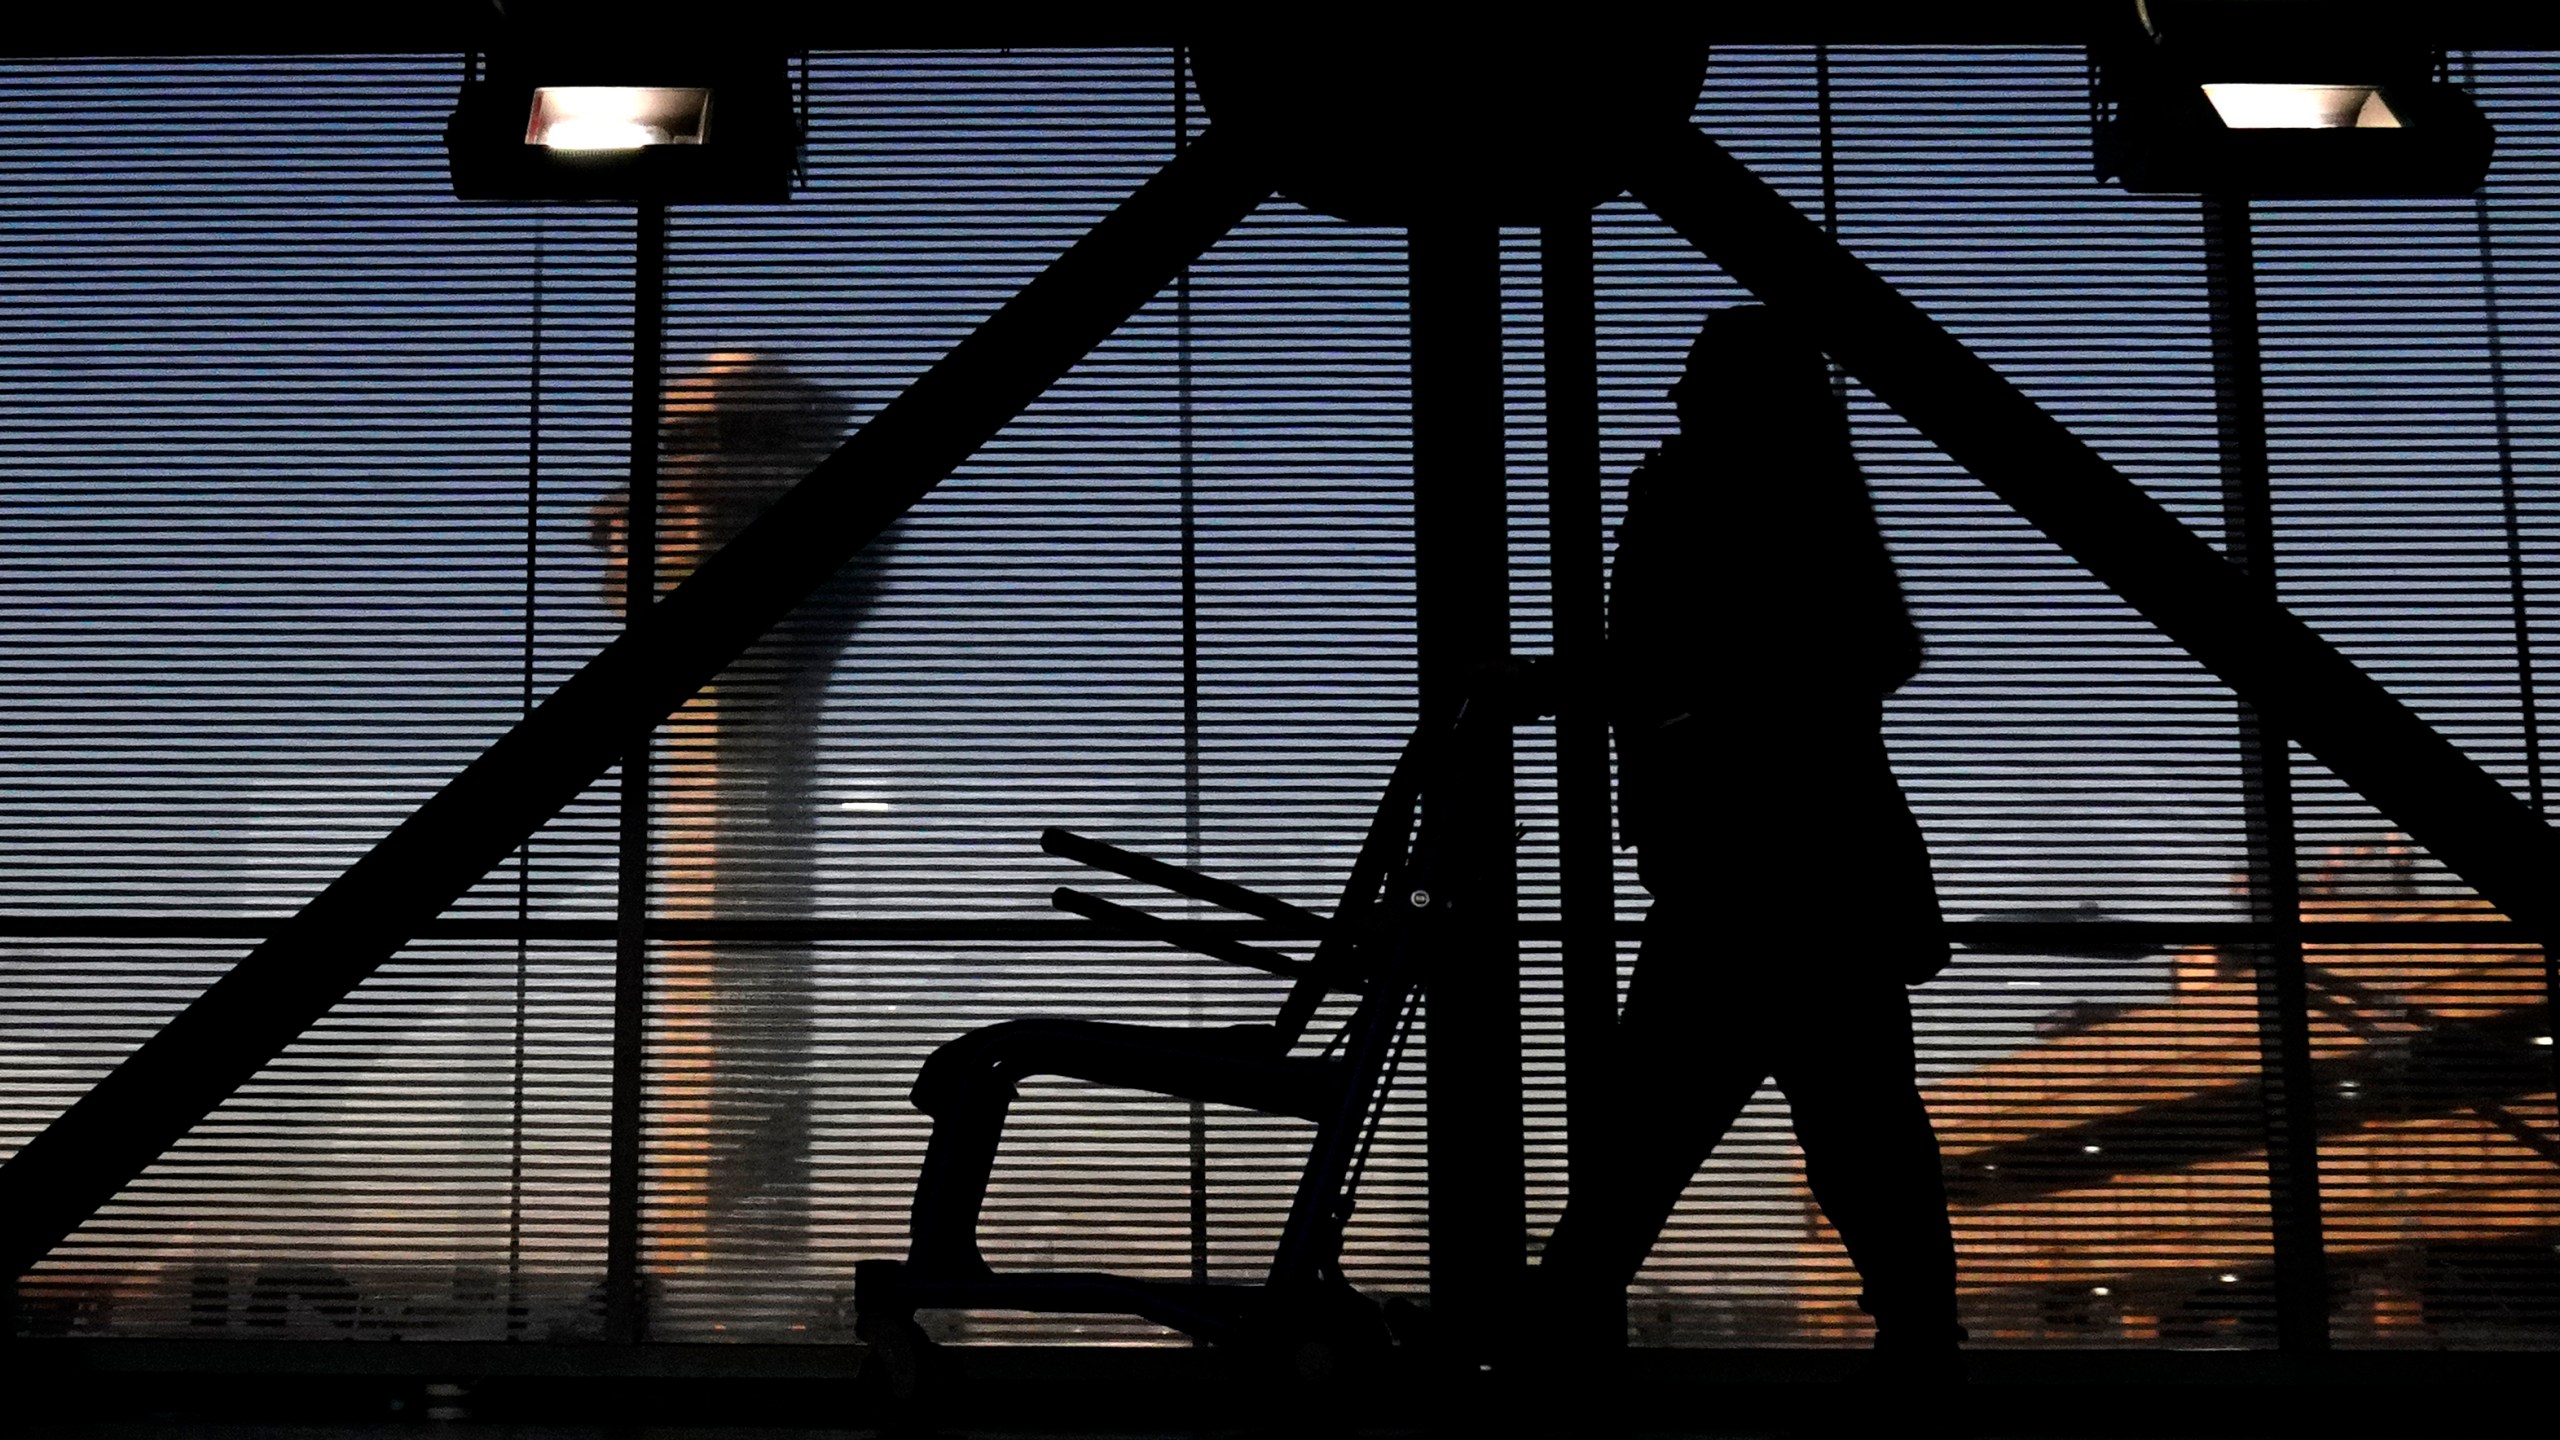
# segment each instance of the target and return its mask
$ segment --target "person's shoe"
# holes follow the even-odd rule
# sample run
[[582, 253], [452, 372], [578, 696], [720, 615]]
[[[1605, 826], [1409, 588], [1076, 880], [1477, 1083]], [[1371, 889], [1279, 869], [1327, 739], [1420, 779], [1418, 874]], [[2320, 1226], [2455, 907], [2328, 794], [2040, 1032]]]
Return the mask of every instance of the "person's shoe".
[[1880, 1344], [1871, 1352], [1862, 1377], [1873, 1385], [1922, 1390], [1935, 1388], [1960, 1389], [1969, 1382], [1963, 1350], [1953, 1345], [1934, 1347], [1887, 1347]]
[[1880, 1332], [1854, 1391], [1853, 1406], [1886, 1423], [1908, 1440], [1960, 1440], [1973, 1432], [1972, 1404], [1960, 1327], [1919, 1339]]

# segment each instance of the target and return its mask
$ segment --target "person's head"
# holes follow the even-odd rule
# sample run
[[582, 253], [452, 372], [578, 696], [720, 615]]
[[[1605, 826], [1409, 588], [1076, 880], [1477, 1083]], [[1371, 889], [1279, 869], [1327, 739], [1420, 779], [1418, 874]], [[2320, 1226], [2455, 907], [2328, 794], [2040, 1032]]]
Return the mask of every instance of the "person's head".
[[1710, 312], [1693, 343], [1683, 373], [1669, 393], [1684, 432], [1695, 435], [1722, 432], [1741, 426], [1812, 424], [1828, 430], [1839, 425], [1839, 409], [1823, 352], [1775, 310], [1753, 303]]

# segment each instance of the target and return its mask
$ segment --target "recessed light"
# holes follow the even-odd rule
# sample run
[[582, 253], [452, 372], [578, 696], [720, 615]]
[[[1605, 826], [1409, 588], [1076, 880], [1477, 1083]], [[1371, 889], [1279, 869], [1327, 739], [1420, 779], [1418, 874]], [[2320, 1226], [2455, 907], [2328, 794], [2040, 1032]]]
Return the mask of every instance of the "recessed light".
[[702, 144], [710, 107], [709, 89], [688, 87], [584, 86], [547, 86], [534, 89], [524, 143], [559, 150], [596, 151], [636, 150], [654, 146]]
[[2222, 122], [2231, 129], [2400, 129], [2401, 121], [2376, 86], [2327, 84], [2205, 83], [2201, 88]]

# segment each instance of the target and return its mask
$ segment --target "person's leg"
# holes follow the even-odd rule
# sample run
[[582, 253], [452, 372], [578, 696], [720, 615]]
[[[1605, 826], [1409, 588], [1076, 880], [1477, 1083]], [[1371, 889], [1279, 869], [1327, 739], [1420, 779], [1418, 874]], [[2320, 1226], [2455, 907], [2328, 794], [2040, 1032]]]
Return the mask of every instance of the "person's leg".
[[1592, 1185], [1576, 1186], [1575, 1198], [1560, 1218], [1542, 1255], [1539, 1276], [1553, 1301], [1583, 1317], [1621, 1311], [1619, 1297], [1637, 1274], [1694, 1174], [1768, 1074], [1768, 1053], [1745, 1011], [1756, 1008], [1746, 994], [1725, 993], [1700, 929], [1684, 921], [1677, 907], [1659, 901], [1648, 915], [1643, 946], [1616, 1034], [1609, 1112], [1613, 1126], [1602, 1148], [1610, 1163]]
[[1918, 1089], [1908, 997], [1900, 985], [1884, 978], [1858, 978], [1806, 995], [1789, 1023], [1788, 1044], [1776, 1067], [1779, 1084], [1788, 1097], [1814, 1196], [1840, 1235], [1863, 1281], [1862, 1307], [1876, 1318], [1878, 1351], [1923, 1355], [1952, 1352], [1964, 1335], [1957, 1322], [1955, 1258], [1937, 1142]]

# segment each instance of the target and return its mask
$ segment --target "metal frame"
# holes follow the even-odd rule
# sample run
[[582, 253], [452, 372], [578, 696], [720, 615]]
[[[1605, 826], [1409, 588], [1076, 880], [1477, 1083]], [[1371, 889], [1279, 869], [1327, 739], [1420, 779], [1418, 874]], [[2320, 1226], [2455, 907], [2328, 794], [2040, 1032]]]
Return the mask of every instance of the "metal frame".
[[[432, 929], [450, 904], [1264, 198], [1269, 188], [1205, 134], [925, 376], [53, 1124], [0, 1169], [0, 1274], [19, 1275], [404, 943]], [[2500, 932], [2538, 941], [2560, 924], [2560, 835], [2274, 600], [2263, 579], [2223, 558], [1702, 134], [1679, 124], [1646, 135], [1628, 159], [1635, 194], [1759, 297], [1796, 317], [1843, 366], [2234, 688], [2273, 733], [2298, 740], [2515, 921]], [[1418, 542], [1426, 696], [1446, 696], [1465, 666], [1501, 654], [1503, 605], [1498, 345], [1493, 306], [1491, 232], [1415, 235]], [[1519, 1262], [1518, 1105], [1471, 1102], [1434, 1112], [1435, 1285], [1445, 1303], [1495, 1313]], [[1434, 981], [1440, 1073], [1517, 1095], [1517, 968], [1488, 964], [1480, 973]], [[1463, 759], [1475, 811], [1451, 870], [1487, 946], [1524, 932], [1511, 914], [1507, 745]], [[882, 927], [774, 927], [772, 934], [870, 933]], [[2270, 914], [2253, 929], [2280, 942], [2290, 922]]]
[[[605, 1334], [614, 1341], [635, 1342], [647, 1333], [643, 1276], [648, 992], [656, 726], [635, 738], [621, 757], [618, 793], [617, 877], [607, 1191]], [[636, 206], [629, 481], [624, 527], [624, 638], [638, 641], [657, 601], [660, 440], [663, 401], [667, 220], [664, 204], [646, 201]]]
[[1270, 192], [1205, 135], [651, 610], [647, 624], [618, 638], [0, 1168], [0, 1274], [20, 1275], [491, 869], [877, 535]]
[[[2329, 1341], [2327, 1264], [2317, 1151], [2319, 1127], [2310, 1049], [2292, 763], [2289, 743], [2245, 699], [2237, 707], [2249, 914], [2267, 936], [2244, 951], [2254, 958], [2260, 993], [2260, 1059], [2276, 1293], [2278, 1347], [2292, 1351], [2325, 1350]], [[2244, 197], [2207, 197], [2202, 214], [2224, 502], [2224, 552], [2267, 600], [2278, 600], [2277, 566], [2250, 204]]]
[[[1474, 948], [1488, 928], [1462, 921], [1471, 887], [1456, 866], [1468, 855], [1474, 807], [1449, 804], [1452, 794], [1481, 783], [1485, 732], [1510, 730], [1509, 697], [1493, 685], [1473, 685], [1417, 727], [1390, 777], [1333, 915], [1326, 919], [1225, 881], [1054, 829], [1042, 838], [1048, 852], [1246, 913], [1318, 920], [1320, 942], [1311, 960], [1181, 938], [1151, 914], [1062, 887], [1052, 901], [1131, 938], [1161, 942], [1297, 979], [1254, 1059], [1221, 1058], [1217, 1071], [1230, 1085], [1239, 1067], [1269, 1075], [1269, 1095], [1297, 1094], [1315, 1063], [1289, 1054], [1329, 994], [1357, 993], [1357, 1009], [1325, 1049], [1328, 1092], [1314, 1108], [1286, 1111], [1318, 1123], [1265, 1279], [1256, 1285], [1149, 1281], [1107, 1273], [1040, 1271], [943, 1273], [932, 1259], [865, 1261], [856, 1266], [857, 1333], [882, 1354], [898, 1391], [913, 1391], [921, 1337], [912, 1317], [923, 1308], [1136, 1315], [1209, 1342], [1281, 1348], [1313, 1343], [1344, 1351], [1383, 1348], [1390, 1336], [1377, 1306], [1352, 1289], [1340, 1270], [1341, 1244], [1372, 1142], [1425, 985], [1506, 968]], [[1146, 1088], [1190, 1100], [1202, 1094], [1193, 1048], [1218, 1031], [1122, 1025], [1108, 1038], [1114, 1071], [1160, 1071]], [[1016, 1021], [948, 1041], [919, 1078], [915, 1100], [935, 1114], [937, 1135], [918, 1186], [914, 1240], [921, 1254], [930, 1223], [962, 1213], [975, 1217], [975, 1200], [937, 1187], [942, 1125], [974, 1123], [927, 1100], [937, 1067], [963, 1047], [1002, 1045]], [[935, 1238], [975, 1250], [975, 1239], [945, 1232]], [[1078, 1044], [1067, 1034], [1038, 1044], [1063, 1051]]]
[[[1496, 1324], [1517, 1291], [1526, 1253], [1521, 1002], [1517, 948], [1504, 927], [1518, 916], [1513, 759], [1510, 728], [1480, 726], [1453, 740], [1452, 783], [1436, 788], [1433, 819], [1446, 849], [1442, 867], [1454, 889], [1450, 949], [1471, 958], [1463, 965], [1436, 968], [1426, 977], [1428, 1204], [1432, 1298], [1436, 1310], [1469, 1330]], [[1422, 714], [1453, 714], [1483, 669], [1509, 656], [1508, 504], [1502, 415], [1499, 232], [1489, 220], [1448, 218], [1410, 227], [1416, 640]]]
[[[1563, 932], [1559, 953], [1569, 1203], [1587, 1200], [1616, 1124], [1608, 1106], [1619, 992], [1612, 764], [1607, 718], [1588, 707], [1563, 709], [1556, 718], [1555, 750], [1559, 907]], [[1604, 507], [1600, 468], [1597, 326], [1592, 224], [1588, 214], [1576, 213], [1549, 219], [1540, 236], [1553, 648], [1559, 670], [1567, 675], [1595, 673], [1605, 651]], [[1623, 1298], [1593, 1322], [1605, 1332], [1582, 1338], [1604, 1346], [1624, 1341]]]

